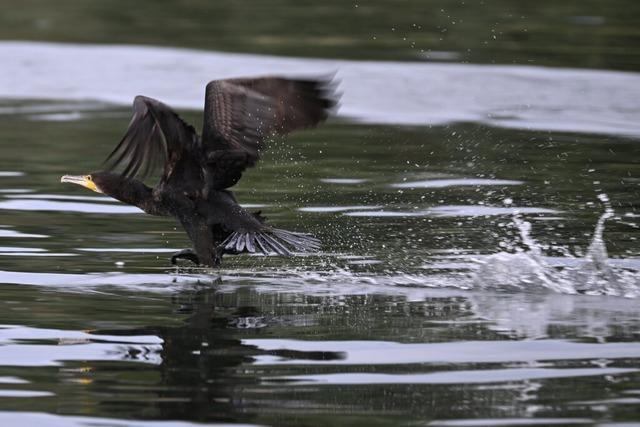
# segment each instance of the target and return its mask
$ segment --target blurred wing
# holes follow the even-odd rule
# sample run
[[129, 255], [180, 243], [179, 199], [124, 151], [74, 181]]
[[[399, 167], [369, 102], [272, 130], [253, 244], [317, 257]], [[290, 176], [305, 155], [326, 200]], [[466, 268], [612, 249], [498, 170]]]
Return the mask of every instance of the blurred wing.
[[185, 149], [188, 149], [195, 139], [196, 135], [194, 128], [183, 121], [171, 108], [157, 100], [142, 96], [137, 96], [133, 103], [133, 117], [123, 138], [105, 162], [109, 170], [122, 168], [122, 175], [130, 177], [137, 176], [143, 179], [147, 176], [162, 163], [164, 163], [163, 179], [169, 178], [175, 165], [183, 156]]
[[[273, 135], [283, 135], [295, 130], [311, 127], [326, 119], [336, 103], [334, 88], [330, 80], [298, 80], [274, 77], [251, 79], [233, 79], [213, 81], [206, 86], [203, 138], [203, 146], [207, 159], [221, 179], [227, 175], [240, 175], [244, 169], [254, 165], [257, 161], [265, 139]], [[233, 161], [228, 161], [231, 156]]]

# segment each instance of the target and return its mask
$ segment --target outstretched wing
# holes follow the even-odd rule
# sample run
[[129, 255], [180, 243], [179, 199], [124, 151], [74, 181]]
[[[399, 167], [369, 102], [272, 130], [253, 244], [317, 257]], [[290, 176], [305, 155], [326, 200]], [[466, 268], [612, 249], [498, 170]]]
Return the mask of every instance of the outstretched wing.
[[331, 110], [336, 104], [336, 97], [331, 79], [301, 80], [273, 77], [264, 77], [252, 79], [233, 79], [212, 81], [206, 87], [203, 135], [202, 139], [205, 158], [212, 171], [214, 188], [225, 188], [235, 183], [239, 178], [243, 170], [255, 164], [266, 139], [271, 136], [287, 134], [292, 131], [314, 126], [327, 118]]
[[107, 168], [111, 170], [121, 167], [121, 174], [130, 177], [137, 176], [143, 179], [164, 162], [163, 179], [167, 179], [171, 174], [176, 164], [184, 155], [196, 139], [196, 133], [193, 127], [184, 122], [171, 108], [159, 101], [143, 96], [136, 96], [133, 103], [133, 116], [124, 137], [105, 161]]

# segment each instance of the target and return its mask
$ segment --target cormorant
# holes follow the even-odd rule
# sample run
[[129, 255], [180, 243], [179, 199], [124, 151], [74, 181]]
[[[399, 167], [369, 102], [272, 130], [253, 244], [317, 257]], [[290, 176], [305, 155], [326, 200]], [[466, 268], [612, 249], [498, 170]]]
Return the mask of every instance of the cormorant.
[[[169, 107], [158, 100], [143, 96], [136, 96], [133, 103], [133, 117], [123, 138], [105, 162], [106, 170], [81, 176], [63, 175], [61, 182], [74, 183], [138, 207], [148, 214], [175, 217], [181, 223], [193, 244], [193, 249], [185, 249], [171, 256], [172, 264], [181, 257], [207, 266], [219, 266], [223, 254], [236, 254], [256, 251], [289, 255], [294, 251], [317, 251], [320, 247], [319, 240], [307, 234], [283, 230], [267, 225], [260, 213], [250, 213], [240, 206], [229, 188], [237, 183], [245, 169], [256, 164], [266, 139], [274, 135], [283, 135], [295, 130], [314, 126], [327, 118], [337, 100], [331, 79], [293, 79], [276, 77], [215, 80], [206, 85], [203, 130], [201, 136]], [[162, 177], [153, 189], [145, 185], [142, 180], [163, 163]]]

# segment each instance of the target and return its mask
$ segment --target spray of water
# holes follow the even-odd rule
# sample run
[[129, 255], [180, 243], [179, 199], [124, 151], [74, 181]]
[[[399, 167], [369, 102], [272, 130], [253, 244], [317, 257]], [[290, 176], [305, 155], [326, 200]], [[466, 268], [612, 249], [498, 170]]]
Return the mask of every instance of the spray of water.
[[549, 290], [566, 294], [608, 295], [612, 296], [635, 297], [640, 296], [640, 279], [637, 271], [631, 271], [615, 267], [611, 265], [603, 238], [606, 221], [614, 216], [614, 211], [606, 194], [597, 196], [606, 209], [598, 219], [593, 236], [585, 256], [581, 258], [566, 253], [566, 256], [577, 262], [572, 266], [557, 267], [552, 264], [549, 257], [545, 257], [541, 246], [531, 235], [531, 224], [515, 214], [512, 221], [519, 231], [523, 247], [518, 247], [515, 253], [501, 252], [477, 261], [481, 266], [472, 274], [473, 287], [481, 289], [542, 291]]

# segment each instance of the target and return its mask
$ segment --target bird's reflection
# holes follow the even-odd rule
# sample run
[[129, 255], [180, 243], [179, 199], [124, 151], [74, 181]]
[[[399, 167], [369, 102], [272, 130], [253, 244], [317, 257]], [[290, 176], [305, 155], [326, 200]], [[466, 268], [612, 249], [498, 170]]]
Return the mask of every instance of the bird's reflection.
[[163, 418], [228, 421], [226, 422], [249, 421], [248, 415], [242, 413], [241, 404], [235, 397], [235, 389], [257, 384], [257, 378], [238, 374], [238, 366], [251, 363], [254, 349], [242, 344], [241, 340], [234, 336], [234, 331], [228, 327], [229, 321], [236, 314], [234, 308], [225, 306], [214, 287], [195, 291], [188, 290], [174, 295], [172, 299], [176, 312], [189, 315], [182, 326], [173, 328], [164, 328], [160, 330], [160, 336], [164, 342], [161, 355], [162, 361], [160, 368], [162, 386], [160, 409]]
[[[135, 333], [156, 334], [163, 342], [160, 354], [158, 398], [154, 402], [159, 418], [220, 421], [225, 422], [251, 422], [254, 417], [249, 410], [251, 402], [247, 400], [243, 391], [249, 388], [261, 387], [261, 379], [252, 362], [255, 356], [268, 355], [286, 358], [307, 359], [341, 359], [344, 355], [334, 352], [293, 352], [285, 350], [265, 351], [243, 343], [241, 338], [245, 336], [254, 338], [263, 334], [270, 334], [269, 327], [282, 321], [272, 312], [273, 306], [262, 305], [259, 298], [249, 298], [250, 290], [240, 288], [232, 292], [220, 292], [216, 283], [193, 289], [187, 289], [171, 296], [174, 315], [187, 315], [183, 325], [176, 327], [154, 327], [136, 330]], [[137, 355], [127, 353], [126, 359], [135, 359]]]

